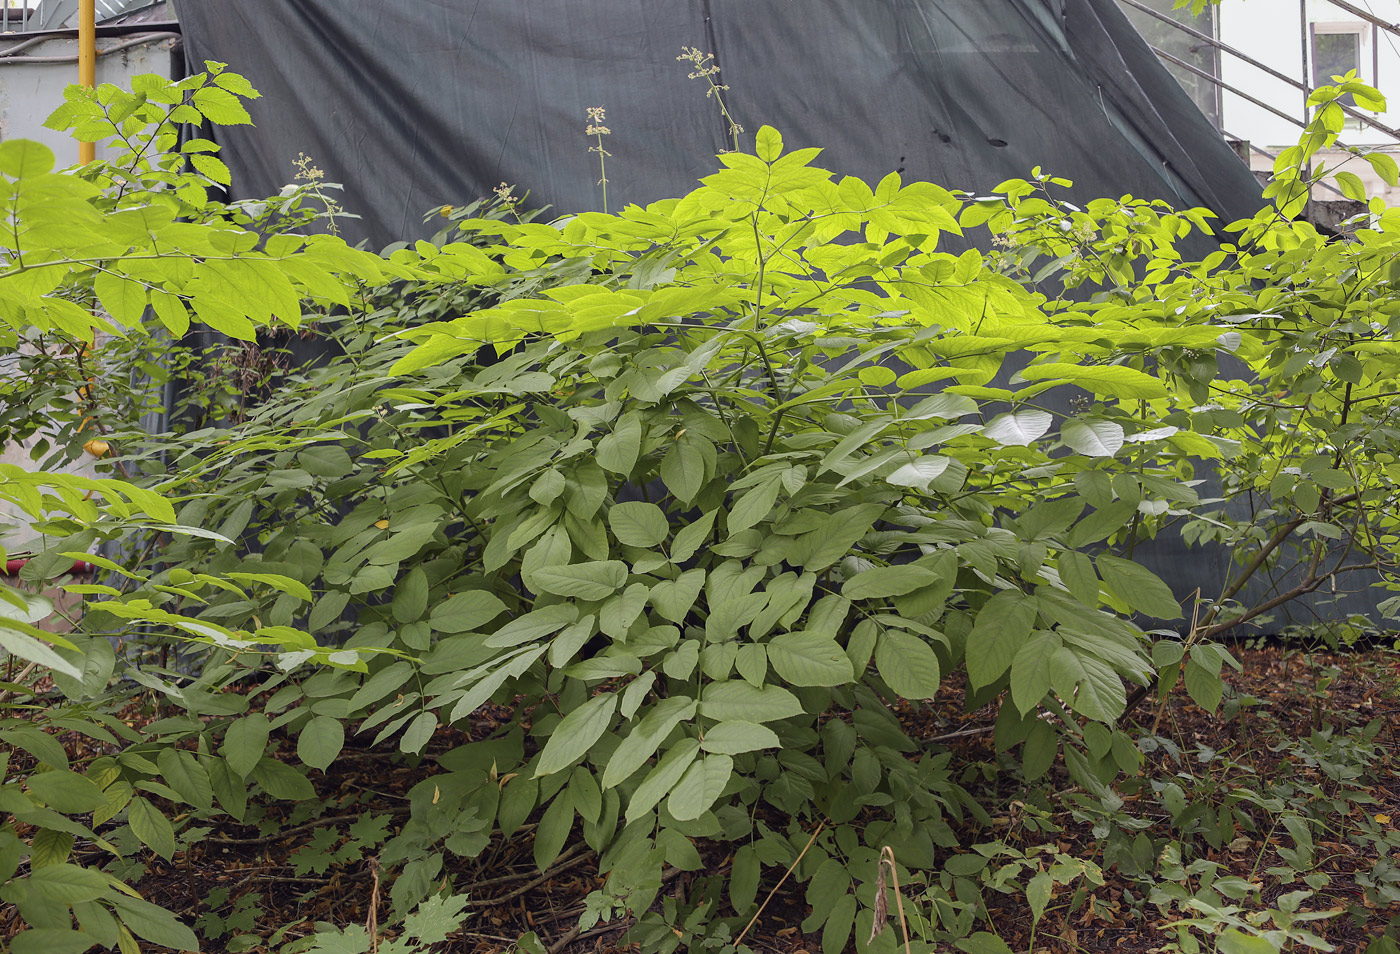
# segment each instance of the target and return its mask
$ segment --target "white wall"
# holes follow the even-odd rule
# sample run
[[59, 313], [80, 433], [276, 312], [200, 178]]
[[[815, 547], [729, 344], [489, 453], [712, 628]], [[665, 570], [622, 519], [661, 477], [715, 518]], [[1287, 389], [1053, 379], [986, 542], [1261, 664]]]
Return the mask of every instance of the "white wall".
[[[77, 42], [74, 38], [48, 39], [12, 57], [0, 57], [0, 139], [21, 138], [40, 140], [54, 150], [60, 167], [77, 163], [77, 143], [66, 134], [43, 128], [44, 121], [64, 101], [63, 92], [66, 86], [77, 81]], [[97, 58], [96, 81], [129, 88], [131, 76], [148, 73], [171, 76], [173, 40], [169, 38], [132, 46]], [[130, 43], [133, 38], [99, 38], [99, 51]], [[0, 35], [0, 51], [25, 39], [23, 34]], [[98, 158], [103, 158], [99, 147]]]
[[[1223, 0], [1219, 8], [1219, 40], [1297, 81], [1312, 86], [1311, 65], [1305, 74], [1303, 63], [1305, 37], [1310, 43], [1313, 25], [1353, 24], [1362, 28], [1361, 79], [1389, 94], [1394, 104], [1388, 112], [1374, 117], [1389, 127], [1400, 124], [1400, 39], [1323, 0]], [[1243, 139], [1271, 151], [1296, 142], [1301, 128], [1227, 90], [1223, 94], [1223, 128], [1231, 137]], [[1304, 93], [1234, 56], [1227, 53], [1221, 59], [1222, 80], [1293, 117], [1302, 118]], [[1395, 140], [1353, 119], [1343, 137], [1349, 144], [1361, 146], [1396, 146]], [[1365, 7], [1388, 23], [1400, 22], [1400, 0], [1353, 0], [1354, 5]]]
[[[77, 42], [71, 39], [49, 39], [24, 50], [20, 56], [0, 59], [0, 139], [21, 138], [40, 140], [54, 150], [59, 168], [78, 163], [77, 142], [66, 134], [44, 128], [43, 121], [64, 101], [63, 88], [77, 80]], [[131, 76], [150, 72], [171, 76], [171, 39], [164, 39], [132, 46], [97, 58], [96, 82], [112, 83], [129, 89]], [[0, 538], [11, 552], [19, 551], [36, 536], [27, 528], [28, 519], [13, 508], [0, 503]], [[32, 469], [38, 466], [29, 458], [28, 446], [0, 446], [0, 461]], [[68, 471], [92, 475], [91, 459], [84, 456]], [[0, 35], [0, 51], [25, 39], [23, 34]], [[131, 42], [131, 38], [99, 38], [99, 50]], [[72, 59], [72, 62], [51, 62], [53, 58]], [[104, 157], [99, 146], [98, 158]]]

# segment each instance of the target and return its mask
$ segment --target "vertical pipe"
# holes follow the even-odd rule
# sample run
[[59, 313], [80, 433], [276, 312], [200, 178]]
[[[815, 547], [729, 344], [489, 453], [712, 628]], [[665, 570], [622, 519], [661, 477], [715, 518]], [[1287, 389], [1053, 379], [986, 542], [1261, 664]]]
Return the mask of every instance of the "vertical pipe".
[[1301, 80], [1303, 84], [1303, 109], [1302, 118], [1305, 127], [1309, 119], [1310, 108], [1308, 104], [1311, 89], [1313, 84], [1309, 67], [1311, 30], [1307, 13], [1307, 0], [1299, 0], [1300, 16], [1301, 66], [1302, 71]]
[[[96, 38], [95, 31], [95, 0], [80, 0], [79, 9], [78, 40], [78, 84], [95, 89]], [[95, 143], [84, 142], [79, 144], [79, 161], [85, 163], [95, 160]]]
[[[1299, 0], [1300, 20], [1300, 36], [1302, 61], [1303, 105], [1302, 118], [1305, 129], [1310, 119], [1310, 108], [1308, 102], [1312, 85], [1312, 80], [1309, 67], [1312, 32], [1308, 17], [1307, 0]], [[1302, 213], [1305, 220], [1311, 215], [1311, 191], [1310, 187], [1307, 202]], [[1312, 161], [1309, 157], [1303, 170], [1305, 179], [1310, 179], [1312, 174]]]

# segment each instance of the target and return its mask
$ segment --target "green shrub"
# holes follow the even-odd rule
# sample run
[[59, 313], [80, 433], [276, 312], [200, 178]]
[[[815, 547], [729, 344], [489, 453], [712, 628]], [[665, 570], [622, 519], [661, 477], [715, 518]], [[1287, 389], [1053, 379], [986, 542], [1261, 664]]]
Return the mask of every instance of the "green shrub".
[[[948, 820], [982, 812], [948, 759], [908, 737], [892, 709], [934, 698], [952, 671], [967, 671], [971, 707], [1003, 700], [996, 738], [1003, 749], [1022, 744], [1029, 776], [1045, 773], [1062, 745], [1077, 778], [1096, 787], [1138, 766], [1136, 750], [1112, 723], [1125, 709], [1124, 679], [1146, 685], [1151, 671], [1142, 632], [1121, 614], [1180, 615], [1169, 589], [1132, 561], [1077, 551], [1124, 530], [1147, 488], [1182, 505], [1196, 498], [1175, 476], [1206, 436], [1155, 437], [1141, 402], [1167, 395], [1138, 354], [1113, 346], [1114, 328], [1089, 333], [1044, 321], [1037, 298], [989, 268], [980, 252], [938, 253], [939, 233], [957, 231], [962, 200], [930, 184], [836, 182], [765, 129], [758, 157], [735, 154], [692, 195], [610, 215], [587, 213], [548, 225], [491, 218], [460, 223], [473, 240], [418, 250], [446, 285], [404, 291], [404, 305], [324, 322], [344, 356], [279, 382], [280, 391], [211, 451], [207, 430], [157, 445], [194, 488], [218, 487], [181, 510], [182, 521], [258, 536], [258, 556], [195, 538], [164, 549], [163, 560], [217, 574], [281, 572], [320, 591], [308, 620], [299, 601], [269, 590], [261, 600], [214, 593], [203, 617], [343, 632], [346, 647], [387, 646], [420, 659], [373, 662], [368, 678], [329, 671], [274, 697], [305, 764], [324, 769], [344, 742], [330, 720], [357, 721], [364, 736], [421, 753], [440, 724], [463, 725], [489, 699], [516, 707], [500, 737], [452, 751], [414, 793], [414, 817], [381, 858], [405, 866], [392, 895], [401, 912], [429, 893], [448, 855], [471, 856], [535, 816], [534, 859], [547, 868], [578, 825], [610, 876], [588, 919], [649, 907], [667, 865], [698, 870], [697, 837], [737, 843], [726, 891], [734, 931], [755, 908], [762, 868], [789, 865], [815, 825], [826, 826], [797, 873], [870, 870], [881, 843], [898, 842], [902, 864], [927, 868], [953, 839]], [[832, 913], [831, 940], [849, 935], [857, 913], [850, 875], [825, 875], [814, 930]], [[1036, 406], [1037, 396], [1070, 380], [1095, 396], [1069, 417]], [[461, 317], [422, 325], [416, 314], [438, 294], [482, 298]], [[1041, 357], [1005, 388], [993, 383], [1006, 357], [1027, 349]], [[1186, 329], [1182, 341], [1211, 341], [1218, 332]]]
[[[1392, 550], [1394, 441], [1383, 379], [1394, 364], [1383, 208], [1339, 251], [1305, 227], [1260, 216], [1218, 259], [1184, 264], [1174, 244], [1207, 218], [1129, 199], [1076, 210], [1051, 197], [1052, 177], [1004, 184], [1005, 200], [972, 199], [923, 182], [837, 180], [767, 128], [685, 198], [537, 223], [503, 202], [478, 219], [449, 212], [450, 233], [379, 258], [304, 234], [322, 187], [313, 182], [270, 206], [210, 204], [202, 188], [223, 173], [205, 160], [186, 170], [165, 127], [202, 103], [230, 122], [228, 73], [76, 99], [68, 121], [142, 143], [123, 159], [139, 190], [102, 165], [43, 181], [107, 223], [157, 222], [150, 237], [108, 234], [91, 249], [55, 228], [39, 270], [68, 270], [40, 291], [27, 264], [0, 275], [30, 309], [14, 334], [59, 336], [12, 392], [56, 397], [87, 386], [81, 348], [95, 300], [130, 334], [106, 350], [112, 364], [194, 363], [195, 354], [140, 334], [142, 322], [180, 337], [184, 311], [237, 338], [245, 380], [191, 389], [170, 430], [148, 435], [137, 420], [152, 400], [103, 381], [61, 408], [58, 458], [73, 457], [98, 425], [113, 454], [105, 465], [165, 497], [116, 481], [93, 487], [60, 475], [7, 477], [0, 489], [35, 513], [57, 509], [25, 488], [42, 479], [57, 488], [69, 513], [40, 526], [51, 537], [29, 575], [39, 583], [104, 538], [126, 544], [122, 578], [75, 590], [96, 597], [67, 651], [68, 704], [41, 715], [40, 729], [78, 728], [119, 748], [79, 773], [4, 789], [38, 832], [0, 829], [1, 893], [33, 927], [16, 946], [105, 939], [144, 846], [167, 858], [200, 836], [204, 819], [259, 820], [276, 799], [320, 811], [310, 774], [334, 766], [351, 731], [416, 763], [444, 725], [478, 734], [472, 716], [491, 700], [513, 711], [489, 736], [441, 753], [410, 794], [410, 819], [382, 846], [372, 831], [353, 843], [396, 871], [389, 895], [398, 918], [420, 910], [416, 938], [436, 938], [454, 864], [528, 828], [537, 865], [548, 870], [577, 830], [608, 879], [588, 899], [584, 927], [629, 911], [644, 949], [739, 945], [778, 872], [793, 871], [829, 954], [872, 935], [881, 849], [893, 846], [901, 878], [922, 871], [927, 905], [911, 915], [919, 935], [991, 943], [974, 930], [985, 861], [946, 859], [959, 820], [991, 821], [974, 789], [1000, 767], [960, 763], [923, 729], [930, 698], [962, 689], [968, 708], [994, 707], [997, 751], [1019, 750], [1022, 778], [1034, 783], [1062, 758], [1072, 782], [1111, 807], [1114, 781], [1142, 765], [1134, 739], [1116, 724], [1162, 673], [1214, 709], [1229, 654], [1209, 638], [1272, 608], [1237, 605], [1243, 582], [1278, 559], [1292, 535], [1341, 536], [1379, 565]], [[1235, 546], [1243, 569], [1204, 603], [1188, 634], [1150, 643], [1134, 618], [1182, 619], [1185, 599], [1131, 558], [1137, 541], [1178, 530]], [[1200, 467], [1219, 467], [1229, 495], [1266, 489], [1293, 509], [1230, 518], [1195, 491]], [[326, 360], [289, 371], [267, 358], [273, 316], [333, 344]], [[165, 716], [139, 733], [110, 724], [128, 688], [108, 689], [114, 671], [149, 690]], [[1033, 855], [987, 845], [997, 891], [1024, 873], [1041, 911], [1055, 879], [1035, 881]], [[0, 735], [61, 774], [67, 762], [52, 736], [15, 717]], [[106, 635], [157, 646], [177, 635], [196, 651], [135, 666], [113, 655]], [[1072, 303], [1036, 291], [1035, 255], [1069, 284], [1100, 284], [1091, 300]], [[940, 236], [987, 224], [1002, 238], [998, 252], [939, 252]], [[110, 876], [66, 862], [72, 836], [110, 853]], [[35, 859], [55, 860], [81, 889], [44, 895]], [[20, 656], [61, 671], [29, 624]], [[673, 871], [699, 872], [684, 897], [657, 896]], [[1309, 548], [1305, 594], [1320, 587], [1325, 546]], [[1246, 361], [1255, 379], [1222, 379], [1220, 352]], [[1345, 260], [1343, 303], [1327, 298], [1328, 269]], [[267, 293], [239, 295], [225, 268]], [[1313, 396], [1283, 415], [1281, 391]], [[15, 436], [34, 432], [33, 418], [6, 422]], [[1256, 287], [1283, 264], [1291, 280]]]

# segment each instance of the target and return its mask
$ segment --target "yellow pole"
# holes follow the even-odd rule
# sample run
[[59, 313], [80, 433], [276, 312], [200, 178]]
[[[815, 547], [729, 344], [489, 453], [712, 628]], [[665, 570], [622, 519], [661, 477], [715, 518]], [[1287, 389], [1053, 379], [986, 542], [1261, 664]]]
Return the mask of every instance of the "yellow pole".
[[[79, 84], [91, 88], [95, 88], [96, 42], [95, 23], [95, 0], [80, 0], [78, 35], [79, 51], [78, 56]], [[95, 158], [95, 144], [88, 142], [79, 143], [79, 161], [83, 163], [92, 162]]]

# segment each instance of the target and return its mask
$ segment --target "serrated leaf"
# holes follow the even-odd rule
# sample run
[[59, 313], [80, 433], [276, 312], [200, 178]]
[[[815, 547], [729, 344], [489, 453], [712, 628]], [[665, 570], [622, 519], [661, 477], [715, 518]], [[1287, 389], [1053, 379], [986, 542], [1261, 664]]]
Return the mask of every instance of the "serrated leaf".
[[220, 125], [245, 125], [251, 123], [251, 117], [236, 96], [224, 89], [212, 86], [207, 86], [196, 90], [191, 97], [191, 102], [210, 122]]
[[101, 788], [84, 776], [68, 770], [58, 770], [49, 772], [33, 773], [28, 776], [27, 785], [31, 794], [56, 811], [73, 814], [93, 811], [105, 807], [107, 800]]
[[1013, 589], [996, 593], [977, 613], [973, 627], [967, 638], [966, 661], [969, 679], [975, 689], [991, 684], [1008, 670], [1014, 657], [1029, 636], [1036, 616], [1036, 600]]
[[1155, 574], [1135, 562], [1103, 554], [1096, 558], [1097, 567], [1107, 589], [1135, 611], [1162, 619], [1180, 619], [1183, 613], [1170, 588]]
[[33, 869], [27, 882], [29, 887], [47, 901], [61, 905], [69, 905], [102, 898], [108, 894], [110, 887], [105, 877], [99, 871], [64, 862]]
[[1035, 875], [1027, 885], [1026, 892], [1027, 900], [1032, 912], [1033, 923], [1038, 923], [1053, 894], [1054, 880], [1049, 872], [1043, 871]]
[[1117, 718], [1125, 709], [1126, 697], [1120, 677], [1111, 669], [1097, 660], [1065, 646], [1055, 651], [1051, 656], [1049, 665], [1051, 684], [1056, 693], [1076, 712], [1088, 718], [1107, 723]]
[[48, 146], [34, 140], [13, 138], [0, 143], [0, 171], [9, 177], [18, 179], [29, 178], [46, 174], [53, 170], [56, 161], [54, 153]]
[[144, 798], [137, 796], [132, 799], [128, 806], [128, 822], [133, 832], [141, 842], [161, 856], [168, 860], [173, 857], [175, 850], [174, 831], [169, 819]]
[[1383, 152], [1378, 152], [1367, 153], [1364, 157], [1373, 169], [1388, 186], [1395, 187], [1400, 184], [1400, 166], [1393, 157]]
[[178, 951], [199, 951], [199, 942], [193, 931], [181, 922], [170, 912], [150, 902], [113, 892], [111, 902], [115, 913], [129, 931], [137, 936], [154, 944]]
[[1333, 175], [1340, 190], [1346, 198], [1360, 202], [1366, 202], [1368, 198], [1364, 184], [1360, 177], [1351, 172], [1343, 171], [1338, 171]]
[[783, 140], [781, 134], [771, 126], [765, 125], [758, 130], [755, 139], [755, 154], [759, 159], [770, 163], [776, 161], [781, 155], [783, 147]]
[[83, 954], [99, 941], [89, 934], [69, 928], [35, 928], [31, 927], [14, 936], [7, 947], [8, 954]]
[[1089, 556], [1078, 551], [1066, 551], [1059, 556], [1057, 564], [1061, 579], [1074, 597], [1088, 608], [1096, 608], [1099, 603], [1099, 580]]
[[292, 801], [300, 801], [315, 797], [315, 790], [308, 779], [294, 768], [273, 758], [263, 757], [251, 771], [251, 776], [271, 798]]
[[191, 806], [206, 810], [212, 807], [213, 793], [207, 771], [198, 762], [192, 752], [169, 747], [162, 749], [157, 758], [162, 777], [166, 784]]
[[33, 834], [30, 845], [30, 869], [36, 869], [60, 864], [66, 862], [71, 854], [75, 839], [73, 833], [41, 828]]
[[1033, 633], [1012, 660], [1010, 685], [1013, 702], [1023, 716], [1037, 707], [1051, 687], [1049, 663], [1052, 656], [1061, 646], [1060, 638], [1047, 630]]
[[798, 686], [835, 686], [847, 684], [854, 678], [851, 663], [842, 647], [833, 639], [819, 633], [800, 631], [776, 635], [766, 645], [768, 662], [777, 673], [790, 684]]

